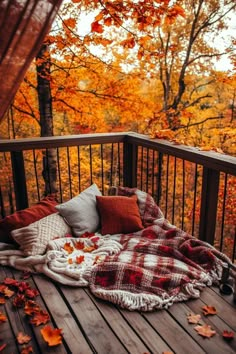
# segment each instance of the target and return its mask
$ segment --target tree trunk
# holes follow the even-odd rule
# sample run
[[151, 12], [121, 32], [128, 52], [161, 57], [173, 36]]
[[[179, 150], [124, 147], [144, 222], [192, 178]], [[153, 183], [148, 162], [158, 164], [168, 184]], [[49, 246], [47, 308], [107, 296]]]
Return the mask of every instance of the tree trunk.
[[[50, 60], [49, 49], [47, 44], [43, 44], [36, 58], [37, 62], [36, 66], [37, 68], [37, 87], [38, 97], [40, 116], [41, 136], [44, 137], [49, 136], [53, 136], [53, 125], [52, 102], [50, 80]], [[42, 174], [45, 182], [45, 189], [44, 194], [47, 195], [51, 193], [55, 193], [58, 191], [56, 182], [57, 176], [57, 154], [56, 149], [46, 149], [43, 153], [43, 170]]]

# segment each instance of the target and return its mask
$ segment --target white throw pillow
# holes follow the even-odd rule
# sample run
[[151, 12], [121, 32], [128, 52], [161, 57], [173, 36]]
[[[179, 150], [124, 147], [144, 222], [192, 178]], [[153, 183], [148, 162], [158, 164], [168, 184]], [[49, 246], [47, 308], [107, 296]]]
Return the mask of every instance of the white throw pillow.
[[97, 231], [100, 223], [99, 216], [96, 206], [96, 196], [100, 196], [102, 195], [96, 184], [92, 184], [92, 185], [79, 194], [79, 195], [64, 203], [57, 205], [56, 208], [59, 212], [65, 219], [67, 223], [71, 226], [73, 233], [76, 237], [80, 236], [86, 232], [93, 232]]
[[37, 255], [44, 254], [46, 250], [48, 243], [52, 240], [58, 238], [65, 237], [66, 234], [71, 233], [71, 229], [69, 225], [65, 222], [62, 216], [57, 213], [53, 213], [25, 227], [18, 229], [12, 231], [11, 234], [14, 239], [20, 246], [20, 250], [22, 250], [26, 256]]

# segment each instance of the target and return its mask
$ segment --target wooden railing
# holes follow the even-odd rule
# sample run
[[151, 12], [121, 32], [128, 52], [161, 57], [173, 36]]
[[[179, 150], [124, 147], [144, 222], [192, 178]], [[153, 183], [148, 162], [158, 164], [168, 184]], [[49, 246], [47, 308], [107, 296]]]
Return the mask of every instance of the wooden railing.
[[[151, 139], [146, 136], [134, 133], [110, 133], [108, 134], [92, 134], [69, 136], [11, 140], [0, 140], [0, 213], [2, 217], [17, 210], [25, 208], [40, 199], [45, 192], [45, 184], [42, 174], [43, 167], [49, 186], [48, 192], [55, 190], [55, 184], [61, 201], [66, 201], [94, 182], [98, 185], [105, 195], [110, 185], [122, 185], [139, 188], [153, 195], [169, 221], [193, 235], [213, 244], [218, 248], [228, 254], [235, 261], [236, 245], [235, 229], [236, 225], [236, 157], [209, 151], [202, 151], [196, 148], [175, 144], [167, 141], [156, 139]], [[50, 166], [50, 154], [53, 150], [54, 156], [53, 174], [47, 172]], [[57, 177], [56, 181], [53, 185], [52, 176]]]

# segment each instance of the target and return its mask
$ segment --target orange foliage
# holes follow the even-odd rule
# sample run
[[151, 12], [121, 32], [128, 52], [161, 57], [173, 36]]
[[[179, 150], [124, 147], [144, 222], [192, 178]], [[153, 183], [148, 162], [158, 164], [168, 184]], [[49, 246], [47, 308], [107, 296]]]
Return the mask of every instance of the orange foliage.
[[40, 330], [40, 331], [42, 335], [44, 340], [48, 343], [49, 346], [56, 346], [62, 343], [62, 339], [61, 332], [62, 334], [62, 329], [54, 329], [50, 326], [48, 325], [44, 327]]

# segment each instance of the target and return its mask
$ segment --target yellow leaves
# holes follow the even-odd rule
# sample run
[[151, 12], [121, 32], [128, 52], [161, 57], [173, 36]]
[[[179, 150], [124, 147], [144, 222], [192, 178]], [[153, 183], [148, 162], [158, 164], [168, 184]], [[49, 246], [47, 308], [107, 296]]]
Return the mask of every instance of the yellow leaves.
[[162, 129], [160, 130], [154, 131], [150, 137], [153, 138], [164, 139], [168, 140], [172, 140], [174, 137], [175, 136], [173, 131], [170, 129]]
[[40, 331], [42, 335], [44, 340], [48, 343], [49, 346], [56, 346], [62, 343], [62, 339], [61, 332], [62, 334], [62, 329], [54, 329], [50, 326], [48, 325], [44, 327], [40, 330]]

